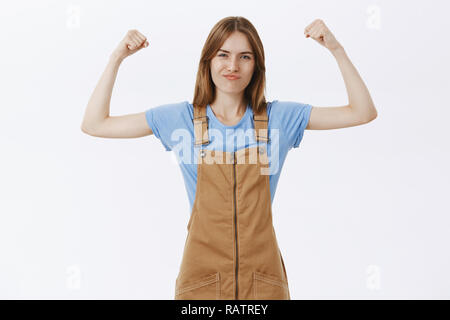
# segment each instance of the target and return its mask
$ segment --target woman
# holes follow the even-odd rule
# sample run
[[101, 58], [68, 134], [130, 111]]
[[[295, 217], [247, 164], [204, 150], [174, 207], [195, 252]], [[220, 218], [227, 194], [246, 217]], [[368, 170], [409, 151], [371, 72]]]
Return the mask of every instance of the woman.
[[377, 112], [366, 87], [341, 46], [321, 19], [317, 19], [305, 28], [305, 38], [310, 37], [330, 51], [336, 59], [344, 79], [349, 99], [349, 105], [337, 107], [314, 107], [308, 104], [275, 100], [267, 103], [265, 99], [265, 60], [263, 46], [254, 26], [244, 17], [226, 17], [218, 22], [211, 31], [202, 50], [192, 105], [187, 101], [159, 106], [140, 113], [118, 116], [109, 116], [109, 102], [117, 71], [123, 59], [148, 46], [147, 38], [135, 30], [130, 30], [111, 56], [108, 64], [88, 103], [82, 126], [83, 132], [97, 137], [122, 138], [140, 137], [153, 134], [160, 140], [167, 151], [183, 150], [183, 159], [180, 163], [191, 207], [191, 211], [182, 262], [175, 286], [175, 299], [290, 299], [286, 270], [272, 224], [272, 204], [279, 176], [288, 150], [299, 146], [305, 129], [336, 129], [364, 124], [376, 118]]

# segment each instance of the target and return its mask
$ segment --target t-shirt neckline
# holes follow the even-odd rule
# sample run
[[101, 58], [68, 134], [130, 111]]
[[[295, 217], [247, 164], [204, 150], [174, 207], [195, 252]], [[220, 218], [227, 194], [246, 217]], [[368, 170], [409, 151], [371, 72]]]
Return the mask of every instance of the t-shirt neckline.
[[244, 114], [238, 123], [234, 125], [230, 126], [228, 126], [224, 124], [218, 119], [217, 118], [214, 113], [211, 109], [210, 104], [207, 105], [207, 114], [210, 119], [211, 119], [220, 126], [224, 128], [231, 128], [229, 129], [235, 128], [241, 125], [248, 117], [250, 113], [250, 109], [249, 102], [246, 107], [246, 110]]

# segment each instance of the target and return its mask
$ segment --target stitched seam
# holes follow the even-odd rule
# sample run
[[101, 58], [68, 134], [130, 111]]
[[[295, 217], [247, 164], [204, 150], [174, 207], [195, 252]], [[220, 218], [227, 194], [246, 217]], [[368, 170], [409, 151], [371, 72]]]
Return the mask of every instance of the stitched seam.
[[207, 280], [203, 280], [199, 283], [194, 284], [189, 286], [178, 289], [176, 292], [177, 295], [185, 292], [188, 291], [199, 288], [206, 285], [211, 284], [217, 281], [218, 281], [217, 274], [213, 279]]
[[256, 274], [254, 273], [253, 279], [254, 289], [254, 299], [257, 299], [257, 292], [256, 288], [257, 284], [256, 278]]
[[[196, 205], [198, 205], [198, 201], [200, 188], [200, 183], [199, 183], [201, 176], [201, 171], [202, 171], [200, 167], [201, 165], [200, 161], [197, 165], [197, 172], [196, 187], [193, 205], [192, 206], [192, 210], [190, 220], [191, 218], [190, 229], [192, 229], [192, 227], [197, 210], [196, 209]], [[200, 153], [202, 149], [200, 147], [198, 154], [197, 162], [200, 156], [199, 153]], [[189, 232], [190, 235], [190, 230], [188, 230]]]
[[[236, 216], [237, 224], [236, 226], [237, 230], [237, 234], [238, 250], [237, 255], [238, 273], [240, 270], [240, 260], [241, 262], [240, 255], [242, 246], [241, 245], [240, 240], [241, 236], [240, 231], [240, 220], [238, 216], [239, 209], [238, 206], [238, 196], [236, 198]], [[238, 192], [237, 175], [238, 177], [238, 167], [236, 163], [236, 194], [239, 195], [242, 193], [240, 192]], [[239, 295], [239, 287], [238, 289], [238, 297]], [[238, 283], [239, 281], [239, 276], [238, 278]], [[245, 158], [245, 154], [244, 152], [244, 156]]]
[[220, 297], [220, 278], [218, 273], [217, 276], [217, 281], [218, 279], [216, 286], [216, 299], [217, 301]]
[[[236, 289], [236, 280], [235, 282], [236, 276], [236, 268], [233, 268], [233, 296], [234, 296]], [[230, 170], [231, 180], [232, 182], [234, 179], [234, 166], [237, 164], [234, 164], [234, 158], [235, 154], [233, 154], [233, 159], [232, 170]], [[235, 245], [234, 240], [233, 241], [233, 259], [234, 265], [236, 262], [236, 258], [235, 260], [236, 254]], [[234, 214], [230, 214], [231, 222], [232, 227], [234, 224]], [[234, 232], [233, 228], [230, 228], [231, 235], [231, 239], [233, 239], [234, 239], [234, 235], [233, 232]], [[234, 197], [234, 191], [232, 186], [232, 197], [233, 201], [234, 201], [238, 200]], [[234, 212], [234, 209], [235, 203], [232, 204], [231, 212]]]
[[286, 289], [287, 289], [287, 285], [284, 283], [283, 282], [271, 279], [269, 279], [265, 277], [258, 274], [255, 274], [256, 279], [259, 280], [272, 284], [282, 287]]

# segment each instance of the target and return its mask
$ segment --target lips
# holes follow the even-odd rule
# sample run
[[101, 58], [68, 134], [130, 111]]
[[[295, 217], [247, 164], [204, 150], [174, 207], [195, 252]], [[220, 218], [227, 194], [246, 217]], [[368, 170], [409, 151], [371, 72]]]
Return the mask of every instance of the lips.
[[236, 75], [225, 75], [223, 76], [230, 80], [232, 80], [239, 79], [240, 77]]

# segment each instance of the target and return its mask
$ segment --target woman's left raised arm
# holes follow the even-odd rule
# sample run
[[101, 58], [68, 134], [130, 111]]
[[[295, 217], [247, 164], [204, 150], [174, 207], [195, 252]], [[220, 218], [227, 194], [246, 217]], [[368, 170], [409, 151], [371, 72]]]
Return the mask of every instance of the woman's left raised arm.
[[304, 33], [306, 38], [310, 37], [323, 46], [330, 50], [330, 51], [336, 59], [342, 74], [345, 84], [349, 100], [349, 104], [345, 106], [333, 107], [319, 107], [313, 106], [308, 124], [306, 129], [321, 130], [343, 128], [364, 124], [374, 120], [377, 116], [377, 112], [368, 90], [358, 72], [348, 57], [344, 49], [321, 19], [317, 19], [305, 28]]

